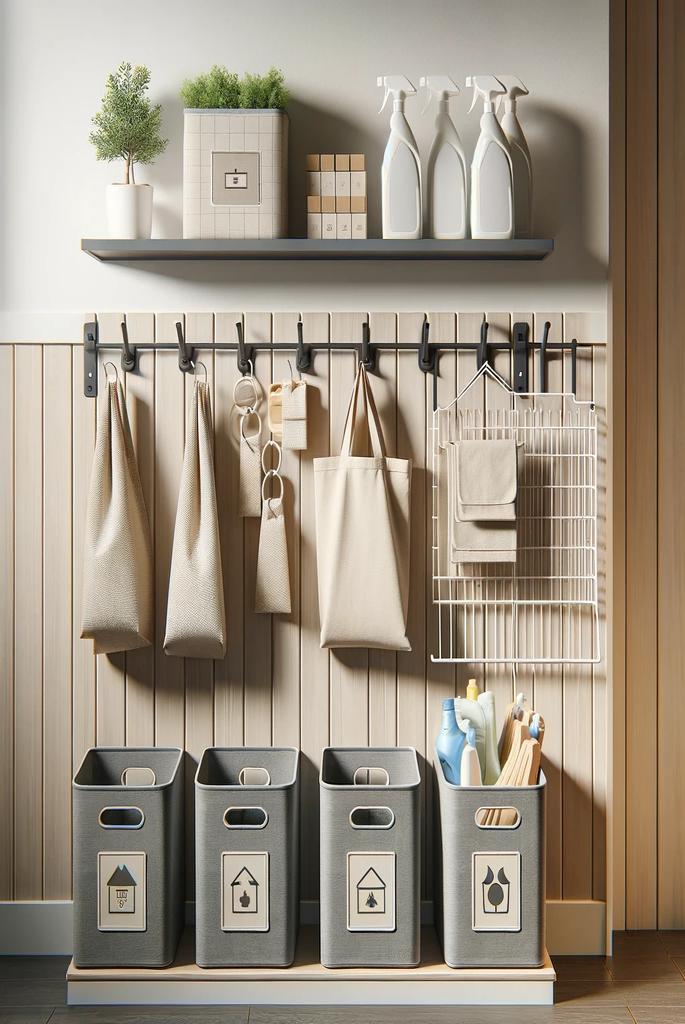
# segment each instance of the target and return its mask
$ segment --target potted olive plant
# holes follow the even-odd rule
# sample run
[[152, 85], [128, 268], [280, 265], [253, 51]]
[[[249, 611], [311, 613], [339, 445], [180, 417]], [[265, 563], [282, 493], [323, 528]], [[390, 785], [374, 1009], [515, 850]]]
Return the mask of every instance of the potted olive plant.
[[288, 118], [284, 109], [288, 99], [282, 72], [273, 67], [265, 75], [247, 74], [242, 77], [216, 65], [207, 73], [184, 82], [181, 91], [184, 107], [183, 225], [185, 238], [275, 238], [287, 236], [287, 190]]
[[124, 160], [123, 181], [108, 185], [106, 195], [107, 222], [110, 238], [149, 238], [151, 234], [153, 187], [148, 184], [137, 183], [135, 179], [135, 164], [149, 164], [166, 149], [168, 140], [161, 137], [161, 106], [152, 104], [147, 95], [150, 78], [149, 69], [123, 62], [116, 71], [108, 76], [101, 110], [91, 119], [94, 127], [89, 139], [96, 148], [97, 159], [109, 161]]

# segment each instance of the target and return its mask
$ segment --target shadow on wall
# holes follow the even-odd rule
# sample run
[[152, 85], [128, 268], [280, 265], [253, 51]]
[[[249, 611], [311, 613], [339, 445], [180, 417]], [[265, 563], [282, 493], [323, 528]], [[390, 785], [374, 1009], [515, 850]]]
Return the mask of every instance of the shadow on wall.
[[[524, 124], [533, 158], [534, 190], [533, 226], [535, 236], [555, 238], [555, 254], [540, 263], [488, 263], [487, 283], [494, 286], [538, 283], [547, 285], [604, 284], [607, 276], [607, 263], [595, 253], [605, 232], [592, 224], [593, 202], [587, 185], [587, 141], [578, 123], [558, 108], [532, 101], [526, 106]], [[305, 157], [308, 152], [364, 152], [367, 161], [368, 237], [380, 237], [380, 170], [386, 136], [361, 131], [358, 125], [296, 96], [290, 99], [289, 172], [289, 234], [294, 237], [306, 237], [306, 192]], [[167, 201], [155, 201], [155, 234], [161, 237], [182, 237], [183, 106], [178, 95], [163, 97], [168, 147], [155, 166], [155, 177]], [[416, 263], [379, 263], [374, 266], [373, 285], [407, 287], [429, 281], [436, 286], [482, 285], [486, 276], [479, 263], [429, 263], [419, 279]], [[231, 263], [164, 264], [139, 262], [137, 269], [169, 278], [208, 285], [255, 283], [255, 269], [251, 264]], [[342, 283], [369, 288], [368, 268], [364, 263], [346, 262], [343, 277], [338, 264], [311, 262], [308, 267], [308, 283], [326, 287]], [[260, 284], [302, 285], [302, 274], [298, 264], [268, 261], [258, 264]], [[466, 148], [470, 155], [473, 139], [468, 136]]]

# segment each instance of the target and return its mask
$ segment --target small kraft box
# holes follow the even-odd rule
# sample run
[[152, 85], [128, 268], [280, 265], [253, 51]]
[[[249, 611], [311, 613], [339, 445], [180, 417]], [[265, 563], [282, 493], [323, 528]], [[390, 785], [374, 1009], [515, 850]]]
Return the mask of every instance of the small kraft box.
[[202, 967], [239, 966], [289, 966], [294, 960], [298, 928], [299, 810], [299, 751], [294, 748], [245, 748], [208, 748], [203, 753], [195, 778], [196, 822], [196, 963]]
[[263, 239], [287, 237], [288, 116], [284, 110], [210, 109], [185, 109], [184, 116], [183, 238], [220, 239]]
[[546, 779], [541, 771], [538, 785], [522, 787], [490, 786], [466, 787], [448, 783], [436, 753], [435, 768], [439, 813], [435, 815], [436, 923], [446, 964], [451, 967], [537, 967], [543, 965], [545, 953], [544, 917], [545, 885], [545, 805]]
[[420, 963], [420, 773], [414, 748], [375, 748], [326, 748], [323, 752], [320, 779], [320, 875], [321, 963], [326, 967], [414, 967]]
[[77, 967], [165, 967], [173, 961], [184, 920], [184, 831], [183, 752], [177, 748], [99, 748], [89, 749], [73, 779], [73, 893], [74, 962]]

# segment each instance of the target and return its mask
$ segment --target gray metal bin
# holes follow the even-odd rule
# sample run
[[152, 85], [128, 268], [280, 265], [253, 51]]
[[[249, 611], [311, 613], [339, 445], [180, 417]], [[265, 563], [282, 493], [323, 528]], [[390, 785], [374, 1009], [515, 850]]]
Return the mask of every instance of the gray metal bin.
[[[435, 814], [436, 922], [446, 964], [452, 967], [533, 967], [543, 965], [545, 949], [544, 922], [545, 880], [545, 803], [546, 779], [541, 771], [539, 785], [527, 787], [459, 787], [446, 781], [442, 767], [436, 753], [435, 768], [439, 813]], [[508, 824], [488, 825], [487, 809], [509, 807]]]
[[203, 754], [195, 777], [196, 821], [196, 963], [202, 967], [235, 966], [288, 966], [294, 961], [299, 915], [298, 881], [299, 859], [299, 751], [294, 748], [208, 748]]
[[420, 773], [415, 749], [407, 748], [324, 748], [320, 778], [320, 859], [321, 962], [325, 967], [374, 966], [393, 967], [416, 966], [420, 960]]
[[74, 960], [77, 967], [124, 966], [167, 966], [173, 961], [184, 920], [184, 881], [183, 752], [177, 748], [117, 748], [101, 747], [88, 750], [73, 780], [73, 840]]

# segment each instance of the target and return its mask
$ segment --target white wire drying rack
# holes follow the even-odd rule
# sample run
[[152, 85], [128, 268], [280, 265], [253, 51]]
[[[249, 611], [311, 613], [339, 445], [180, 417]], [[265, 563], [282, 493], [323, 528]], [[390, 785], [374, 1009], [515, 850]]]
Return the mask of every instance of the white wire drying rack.
[[[488, 664], [586, 664], [600, 661], [598, 599], [597, 522], [597, 424], [594, 403], [577, 401], [572, 394], [515, 394], [504, 384], [509, 400], [509, 408], [460, 408], [460, 396], [449, 405], [434, 411], [432, 429], [432, 556], [433, 600], [437, 606], [438, 646], [433, 662]], [[445, 443], [464, 439], [512, 439], [524, 445], [525, 456], [518, 484], [517, 507], [517, 563], [479, 563], [454, 565], [450, 561]]]

